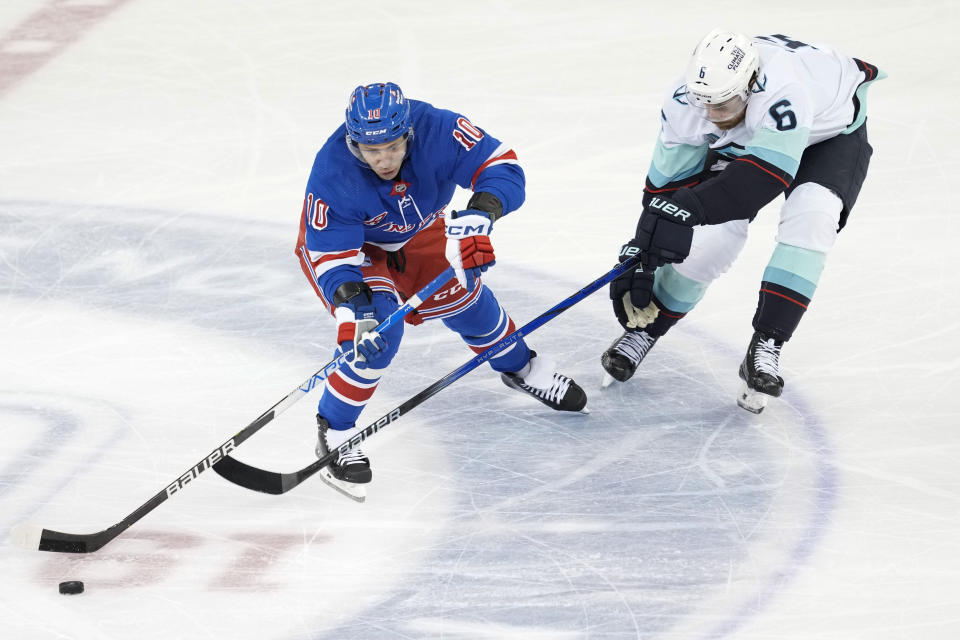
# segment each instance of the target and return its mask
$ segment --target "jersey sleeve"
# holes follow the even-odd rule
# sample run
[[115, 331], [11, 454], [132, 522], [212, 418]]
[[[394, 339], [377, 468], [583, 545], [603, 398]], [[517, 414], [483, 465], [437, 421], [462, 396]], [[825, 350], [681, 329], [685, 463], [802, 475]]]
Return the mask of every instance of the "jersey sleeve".
[[363, 251], [364, 235], [362, 219], [348, 211], [335, 209], [315, 192], [320, 190], [311, 181], [305, 195], [296, 252], [303, 271], [317, 294], [329, 310], [333, 311], [333, 294], [341, 284], [351, 281], [362, 281], [363, 277], [360, 268], [364, 259]]
[[513, 149], [469, 121], [465, 116], [450, 112], [443, 112], [438, 133], [443, 145], [449, 150], [453, 164], [453, 178], [458, 186], [477, 192], [487, 192], [497, 197], [503, 206], [503, 215], [520, 207], [525, 200], [525, 176]]
[[790, 182], [796, 174], [804, 151], [808, 143], [814, 118], [812, 101], [806, 90], [797, 82], [783, 87], [769, 95], [761, 93], [751, 97], [759, 103], [748, 112], [749, 125], [754, 132], [744, 149], [744, 157], [752, 157], [765, 166], [779, 173]]
[[709, 146], [704, 139], [695, 137], [681, 135], [680, 131], [692, 130], [690, 108], [685, 100], [685, 86], [680, 79], [681, 84], [664, 99], [661, 111], [661, 129], [656, 141], [644, 188], [644, 206], [654, 194], [668, 194], [680, 188], [693, 186], [699, 183], [708, 156]]
[[649, 186], [654, 190], [666, 190], [671, 185], [685, 182], [702, 172], [708, 151], [708, 143], [696, 144], [683, 140], [677, 133], [665, 110], [661, 110], [661, 132], [656, 142], [650, 167], [647, 178]]

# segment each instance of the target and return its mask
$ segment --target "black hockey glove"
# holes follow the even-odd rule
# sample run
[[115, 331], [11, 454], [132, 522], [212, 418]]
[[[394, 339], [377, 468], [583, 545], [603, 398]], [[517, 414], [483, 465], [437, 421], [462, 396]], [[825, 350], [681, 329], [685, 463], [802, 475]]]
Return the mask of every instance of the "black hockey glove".
[[643, 263], [650, 271], [665, 264], [682, 262], [689, 255], [692, 239], [694, 226], [704, 224], [705, 220], [702, 211], [702, 206], [697, 196], [687, 189], [678, 189], [671, 198], [656, 196], [652, 198], [641, 214], [637, 227], [634, 241], [641, 251]]
[[[654, 278], [654, 273], [652, 269], [648, 270], [639, 262], [633, 269], [628, 270], [621, 274], [610, 283], [609, 294], [617, 320], [626, 329], [637, 328], [637, 314], [650, 307], [655, 308], [651, 301]], [[619, 257], [620, 263], [640, 253], [640, 248], [634, 239], [622, 246]]]

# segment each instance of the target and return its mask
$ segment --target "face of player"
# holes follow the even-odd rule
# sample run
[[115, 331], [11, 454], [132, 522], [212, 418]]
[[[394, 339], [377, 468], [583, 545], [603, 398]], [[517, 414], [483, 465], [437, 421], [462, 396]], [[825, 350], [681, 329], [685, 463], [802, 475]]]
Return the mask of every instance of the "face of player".
[[728, 130], [733, 128], [742, 122], [745, 117], [746, 103], [741, 97], [737, 96], [722, 103], [714, 105], [710, 104], [704, 105], [707, 119], [721, 130]]
[[403, 136], [395, 140], [389, 142], [377, 144], [357, 144], [359, 151], [363, 159], [379, 177], [386, 180], [393, 179], [398, 173], [406, 154], [407, 146], [407, 137]]

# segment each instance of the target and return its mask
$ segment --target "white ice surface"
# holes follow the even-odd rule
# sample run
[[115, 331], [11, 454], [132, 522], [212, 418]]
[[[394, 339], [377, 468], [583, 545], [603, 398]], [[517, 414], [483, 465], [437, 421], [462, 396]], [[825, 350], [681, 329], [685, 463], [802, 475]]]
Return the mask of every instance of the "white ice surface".
[[[418, 1], [368, 7], [345, 1], [9, 0], [0, 8], [0, 638], [96, 640], [198, 638], [418, 638], [947, 640], [960, 637], [960, 397], [960, 278], [955, 254], [960, 238], [956, 195], [960, 112], [952, 43], [960, 24], [954, 2], [657, 3], [612, 1], [449, 3]], [[588, 390], [591, 415], [559, 416], [506, 388], [486, 369], [473, 372], [368, 442], [376, 476], [363, 506], [349, 502], [313, 479], [283, 497], [253, 494], [206, 473], [104, 548], [84, 557], [23, 550], [10, 537], [18, 524], [86, 534], [118, 522], [328, 361], [333, 331], [292, 256], [304, 186], [315, 151], [340, 120], [348, 91], [360, 83], [393, 79], [411, 96], [463, 112], [517, 150], [528, 177], [528, 202], [493, 232], [498, 261], [486, 280], [521, 324], [605, 272], [633, 227], [658, 122], [659, 98], [703, 32], [720, 25], [830, 43], [889, 72], [869, 93], [869, 128], [875, 155], [859, 202], [829, 261], [810, 311], [783, 356], [787, 390], [758, 417], [736, 407], [737, 368], [749, 337], [758, 281], [773, 246], [777, 201], [759, 215], [743, 255], [688, 318], [658, 344], [633, 381], [601, 390], [600, 353], [619, 332], [604, 291], [586, 300], [529, 338]], [[363, 418], [372, 421], [472, 356], [439, 325], [408, 329], [401, 353]], [[312, 460], [314, 392], [240, 447], [238, 458], [273, 469], [292, 470]], [[55, 586], [67, 578], [86, 581], [85, 594], [62, 597]]]

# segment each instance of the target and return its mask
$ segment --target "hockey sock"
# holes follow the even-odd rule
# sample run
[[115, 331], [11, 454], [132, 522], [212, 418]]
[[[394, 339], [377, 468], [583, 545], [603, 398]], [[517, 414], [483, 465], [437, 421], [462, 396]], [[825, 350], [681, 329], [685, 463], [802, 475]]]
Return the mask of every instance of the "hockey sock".
[[653, 295], [659, 300], [658, 305], [661, 309], [666, 308], [673, 311], [673, 315], [682, 316], [690, 312], [703, 297], [709, 285], [681, 275], [670, 263], [656, 270], [654, 280]]
[[327, 378], [318, 405], [318, 412], [327, 419], [332, 429], [336, 431], [344, 430], [353, 426], [367, 403], [374, 394], [384, 370], [369, 368], [357, 370], [347, 364]]
[[754, 329], [778, 340], [786, 341], [791, 338], [810, 303], [825, 264], [827, 254], [780, 243], [776, 248], [766, 268], [760, 288], [757, 309], [753, 319]]
[[[513, 321], [502, 307], [488, 288], [484, 288], [476, 302], [457, 314], [443, 319], [444, 324], [453, 331], [459, 333], [468, 346], [476, 353], [482, 352], [514, 331], [516, 327]], [[497, 372], [513, 372], [522, 369], [530, 360], [530, 350], [521, 338], [489, 360], [490, 365]]]
[[644, 327], [644, 331], [652, 337], [657, 338], [661, 337], [682, 318], [687, 314], [683, 313], [678, 313], [668, 308], [654, 295], [653, 301], [659, 309], [659, 313], [654, 321]]

